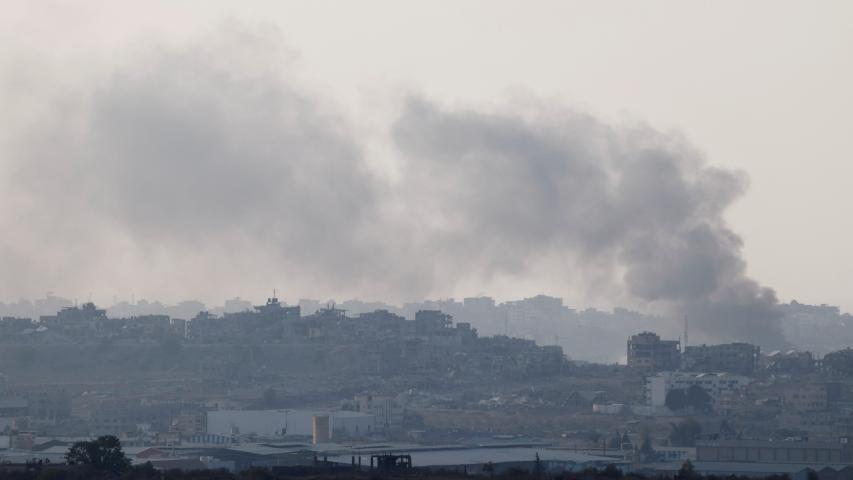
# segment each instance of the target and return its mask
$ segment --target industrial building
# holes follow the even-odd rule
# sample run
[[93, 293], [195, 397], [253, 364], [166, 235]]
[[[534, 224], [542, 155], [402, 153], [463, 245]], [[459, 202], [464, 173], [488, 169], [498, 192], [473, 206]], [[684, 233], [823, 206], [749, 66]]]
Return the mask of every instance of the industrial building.
[[329, 438], [348, 438], [369, 436], [376, 431], [376, 416], [368, 413], [345, 411], [326, 412], [322, 411], [291, 409], [280, 409], [278, 410], [225, 410], [211, 411], [207, 413], [207, 433], [217, 435], [253, 435], [271, 438], [289, 436], [299, 436], [310, 437], [314, 436], [313, 416], [328, 416]]
[[[468, 448], [457, 446], [439, 446], [392, 449], [395, 454], [403, 454], [411, 456], [412, 468], [440, 471], [456, 471], [474, 475], [503, 474], [512, 469], [533, 472], [538, 468], [543, 472], [555, 473], [579, 471], [591, 468], [604, 468], [610, 465], [614, 465], [626, 471], [630, 469], [630, 463], [618, 458], [584, 454], [565, 449], [559, 449], [546, 446], [504, 446]], [[329, 457], [329, 461], [341, 464], [350, 464], [369, 465], [371, 452], [360, 451]]]
[[368, 394], [356, 395], [352, 401], [344, 404], [348, 409], [358, 412], [376, 416], [376, 429], [389, 432], [393, 431], [397, 432], [403, 430], [406, 412], [405, 405], [405, 400], [398, 397], [382, 396], [378, 396]]
[[698, 442], [696, 448], [697, 462], [747, 462], [770, 463], [832, 464], [849, 463], [851, 459], [851, 449], [845, 436], [837, 442], [803, 442], [740, 440], [733, 440], [702, 442]]

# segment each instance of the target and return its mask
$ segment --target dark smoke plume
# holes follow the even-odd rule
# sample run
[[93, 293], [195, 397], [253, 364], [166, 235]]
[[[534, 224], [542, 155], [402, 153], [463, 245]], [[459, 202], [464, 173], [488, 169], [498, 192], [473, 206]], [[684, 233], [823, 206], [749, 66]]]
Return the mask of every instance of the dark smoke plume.
[[679, 316], [687, 314], [698, 331], [710, 338], [749, 340], [775, 348], [786, 344], [778, 324], [775, 294], [746, 276], [740, 238], [727, 226], [722, 213], [745, 188], [745, 178], [736, 173], [711, 167], [678, 136], [666, 135], [646, 127], [618, 128], [606, 125], [591, 116], [564, 109], [528, 105], [526, 114], [491, 114], [465, 110], [444, 110], [422, 99], [410, 100], [392, 132], [396, 143], [409, 157], [407, 171], [419, 184], [410, 186], [431, 215], [448, 220], [449, 230], [433, 232], [432, 242], [441, 246], [440, 254], [465, 270], [474, 264], [478, 270], [523, 272], [526, 265], [538, 259], [558, 259], [565, 253], [599, 276], [602, 269], [633, 296]]
[[642, 126], [616, 127], [572, 110], [526, 102], [520, 114], [442, 108], [420, 98], [408, 99], [390, 131], [401, 175], [392, 181], [369, 165], [355, 124], [295, 78], [293, 63], [275, 38], [233, 27], [185, 48], [163, 47], [131, 52], [114, 68], [96, 67], [81, 86], [60, 81], [72, 72], [41, 72], [40, 91], [30, 92], [27, 121], [12, 126], [4, 138], [2, 166], [8, 181], [1, 225], [9, 233], [0, 240], [0, 259], [6, 271], [0, 280], [0, 291], [20, 295], [85, 285], [96, 288], [148, 288], [148, 295], [181, 292], [181, 296], [251, 294], [237, 289], [244, 285], [273, 286], [310, 295], [357, 295], [396, 301], [452, 292], [462, 282], [487, 286], [492, 278], [526, 278], [548, 270], [551, 278], [582, 273], [586, 283], [678, 317], [688, 313], [696, 331], [716, 340], [752, 340], [767, 347], [785, 344], [777, 322], [774, 293], [746, 277], [740, 239], [724, 221], [723, 212], [745, 190], [744, 176], [710, 166], [680, 138]]

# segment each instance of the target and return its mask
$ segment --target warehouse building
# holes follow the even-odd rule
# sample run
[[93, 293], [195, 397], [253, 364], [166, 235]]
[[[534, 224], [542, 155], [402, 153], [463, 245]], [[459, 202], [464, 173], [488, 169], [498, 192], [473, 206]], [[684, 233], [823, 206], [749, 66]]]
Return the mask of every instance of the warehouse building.
[[312, 417], [317, 416], [329, 416], [330, 439], [367, 437], [376, 431], [376, 416], [368, 413], [345, 411], [325, 411], [290, 409], [279, 410], [225, 410], [211, 411], [207, 413], [207, 434], [220, 435], [251, 435], [271, 438], [289, 436], [300, 436], [309, 437], [313, 436]]

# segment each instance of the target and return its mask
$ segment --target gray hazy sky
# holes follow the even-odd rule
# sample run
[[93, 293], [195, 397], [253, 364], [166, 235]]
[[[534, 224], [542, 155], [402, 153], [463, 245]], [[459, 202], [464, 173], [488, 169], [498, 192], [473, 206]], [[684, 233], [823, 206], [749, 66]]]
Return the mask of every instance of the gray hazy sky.
[[[56, 113], [73, 110], [77, 101], [61, 92], [86, 91], [104, 108], [124, 109], [121, 72], [137, 80], [156, 67], [143, 67], [154, 49], [183, 49], [167, 61], [183, 64], [201, 49], [208, 58], [230, 47], [206, 38], [226, 24], [280, 39], [281, 51], [260, 61], [284, 61], [288, 82], [298, 83], [300, 93], [286, 105], [300, 105], [308, 96], [332, 107], [306, 113], [299, 130], [342, 157], [363, 155], [374, 173], [395, 182], [402, 174], [388, 134], [405, 98], [414, 93], [452, 110], [507, 111], [526, 99], [583, 111], [613, 125], [645, 122], [659, 132], [678, 132], [709, 165], [743, 171], [749, 178], [749, 189], [724, 212], [732, 230], [742, 237], [748, 275], [777, 291], [780, 300], [838, 304], [853, 311], [853, 187], [853, 5], [849, 2], [722, 1], [570, 2], [512, 2], [498, 1], [224, 2], [210, 0], [155, 2], [2, 2], [0, 21], [0, 98], [9, 107], [0, 116], [5, 133], [0, 166], [4, 190], [35, 174], [19, 164], [33, 149], [18, 126], [45, 126]], [[87, 223], [114, 237], [100, 253], [112, 255], [110, 263], [69, 282], [78, 266], [56, 256], [99, 255], [73, 241], [84, 236], [68, 225], [67, 250], [40, 249], [34, 237], [59, 230], [32, 228], [32, 211], [22, 218], [11, 211], [27, 208], [26, 195], [0, 209], [6, 253], [0, 299], [39, 295], [48, 290], [81, 298], [94, 291], [96, 298], [143, 296], [169, 300], [204, 296], [204, 283], [185, 271], [196, 268], [200, 275], [223, 275], [235, 284], [210, 290], [210, 302], [229, 292], [253, 298], [267, 285], [309, 296], [359, 294], [381, 297], [381, 289], [340, 290], [322, 281], [300, 285], [261, 268], [263, 258], [250, 258], [236, 265], [210, 267], [210, 258], [200, 255], [177, 266], [167, 257], [188, 247], [184, 240], [171, 254], [137, 244], [132, 234], [112, 234], [110, 216]], [[571, 298], [584, 295], [573, 287], [588, 280], [557, 281], [554, 270], [531, 268], [518, 278], [506, 279], [507, 268], [491, 283], [477, 278], [457, 282], [453, 290], [425, 289], [436, 296], [485, 293], [513, 297], [542, 291]], [[68, 172], [47, 166], [37, 173], [58, 178], [47, 183], [34, 182], [30, 193], [82, 188], [62, 184]], [[348, 135], [313, 128], [330, 116], [345, 118]], [[347, 211], [321, 225], [344, 225], [363, 213]], [[60, 217], [72, 225], [88, 214], [73, 209]], [[144, 224], [150, 212], [132, 210], [131, 217]], [[264, 271], [237, 282], [233, 275], [253, 270]], [[239, 62], [246, 55], [223, 52], [224, 58]], [[45, 255], [39, 262], [24, 261], [21, 255]], [[118, 134], [123, 124], [104, 114]], [[53, 140], [50, 135], [35, 142], [42, 146]], [[63, 124], [63, 139], [75, 127]], [[363, 174], [353, 170], [338, 182]], [[227, 82], [209, 88], [229, 88]]]

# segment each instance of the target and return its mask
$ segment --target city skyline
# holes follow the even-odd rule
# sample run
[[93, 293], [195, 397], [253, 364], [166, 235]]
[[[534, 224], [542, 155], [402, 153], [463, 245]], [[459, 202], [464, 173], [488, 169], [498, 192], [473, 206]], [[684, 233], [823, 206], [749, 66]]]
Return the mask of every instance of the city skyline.
[[[509, 120], [518, 114], [544, 128], [548, 114], [589, 116], [602, 127], [627, 134], [646, 128], [667, 141], [681, 142], [703, 168], [735, 175], [721, 198], [723, 220], [740, 239], [746, 275], [775, 290], [781, 301], [836, 304], [850, 312], [849, 215], [845, 215], [845, 158], [853, 151], [836, 116], [852, 99], [846, 84], [853, 70], [842, 46], [849, 42], [849, 31], [842, 28], [851, 10], [844, 3], [826, 3], [827, 8], [779, 3], [705, 9], [660, 2], [646, 12], [570, 3], [542, 3], [540, 9], [523, 9], [514, 3], [466, 4], [456, 17], [422, 4], [407, 12], [382, 1], [369, 5], [399, 22], [369, 21], [371, 8], [262, 2], [250, 9], [218, 3], [199, 13], [191, 2], [134, 6], [138, 15], [126, 15], [107, 3], [78, 9], [58, 1], [49, 6], [10, 4], [3, 21], [8, 35], [0, 56], [5, 65], [6, 125], [1, 166], [6, 193], [1, 250], [5, 271], [2, 288], [5, 297], [38, 296], [50, 291], [106, 302], [116, 295], [165, 299], [242, 296], [274, 286], [308, 298], [315, 292], [396, 302], [422, 297], [463, 297], [488, 292], [501, 299], [543, 292], [606, 308], [621, 305], [656, 311], [617, 279], [550, 251], [541, 257], [471, 263], [456, 272], [457, 257], [434, 256], [415, 241], [422, 234], [447, 228], [454, 218], [415, 206], [436, 192], [413, 189], [405, 156], [437, 153], [418, 150], [402, 136], [401, 119], [414, 120], [410, 97], [450, 119], [472, 114]], [[120, 129], [122, 116], [138, 108], [123, 95], [148, 95], [148, 122], [168, 121], [183, 135], [224, 133], [229, 143], [244, 149], [256, 129], [218, 121], [190, 128], [194, 119], [167, 107], [182, 94], [209, 112], [224, 111], [260, 125], [271, 119], [251, 110], [252, 97], [239, 98], [209, 75], [226, 71], [235, 81], [277, 91], [285, 108], [303, 104], [295, 119], [312, 139], [303, 145], [325, 145], [322, 155], [359, 159], [351, 171], [315, 164], [303, 173], [312, 185], [300, 181], [288, 187], [282, 170], [253, 162], [231, 169], [232, 155], [198, 179], [200, 192], [209, 188], [233, 198], [228, 180], [248, 182], [260, 198], [217, 205], [224, 217], [210, 217], [200, 205], [183, 202], [178, 186], [194, 181], [189, 171], [163, 177], [164, 162], [139, 170], [138, 139], [113, 129], [110, 143], [68, 128]], [[361, 246], [350, 252], [293, 234], [260, 245], [245, 241], [247, 227], [260, 236], [264, 219], [226, 220], [251, 214], [257, 202], [285, 202], [271, 211], [288, 228], [299, 230], [298, 197], [317, 195], [322, 188], [314, 183], [336, 187], [358, 185], [343, 202], [360, 210], [339, 209], [335, 197], [315, 197], [317, 211], [307, 215], [321, 228], [355, 232], [348, 223], [360, 215], [385, 217], [378, 228], [394, 227], [387, 235], [409, 239], [410, 252], [358, 234]], [[387, 267], [371, 272], [384, 257], [430, 259], [428, 264], [399, 272]], [[78, 176], [116, 155], [125, 158], [130, 170], [104, 169], [98, 182]], [[131, 177], [172, 197], [161, 206], [126, 182]], [[814, 98], [814, 103], [789, 105], [803, 113], [796, 117], [775, 114], [788, 100]], [[428, 25], [444, 25], [445, 36], [430, 43], [423, 40]], [[172, 65], [198, 84], [195, 91], [182, 91]], [[294, 189], [297, 199], [265, 194], [270, 184]], [[44, 135], [65, 154], [66, 159], [46, 159]], [[151, 80], [170, 86], [178, 97], [160, 95], [148, 87]], [[331, 273], [351, 257], [359, 261], [343, 279]], [[347, 55], [332, 32], [343, 34], [360, 55]], [[66, 232], [75, 253], [57, 251], [60, 232]], [[54, 29], [66, 18], [47, 11], [51, 8], [69, 13], [77, 25]], [[717, 43], [706, 25], [728, 19]], [[501, 37], [499, 27], [512, 25], [520, 33], [512, 42]], [[65, 182], [77, 185], [65, 194], [40, 199]], [[326, 20], [325, 28], [307, 29], [295, 19]], [[774, 10], [777, 24], [761, 24], [762, 14]], [[429, 235], [429, 244], [466, 241]], [[206, 155], [204, 146], [184, 146], [189, 154]], [[210, 55], [214, 50], [234, 67], [216, 63]], [[217, 277], [216, 285], [203, 285], [196, 277]], [[287, 138], [275, 148], [302, 148]], [[752, 24], [763, 27], [761, 39], [750, 34]], [[369, 67], [384, 58], [381, 76]], [[173, 224], [162, 215], [171, 210], [179, 221]], [[242, 171], [260, 166], [260, 178]], [[668, 42], [676, 34], [692, 41]], [[416, 178], [435, 174], [418, 169]], [[622, 28], [622, 37], [605, 36]], [[564, 247], [576, 256], [577, 244]], [[697, 49], [692, 57], [683, 45]]]
[[274, 0], [0, 1], [0, 478], [293, 480], [301, 479], [709, 480], [713, 479], [830, 480], [853, 478], [853, 190], [853, 134], [853, 3], [847, 1], [521, 0]]

